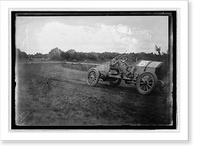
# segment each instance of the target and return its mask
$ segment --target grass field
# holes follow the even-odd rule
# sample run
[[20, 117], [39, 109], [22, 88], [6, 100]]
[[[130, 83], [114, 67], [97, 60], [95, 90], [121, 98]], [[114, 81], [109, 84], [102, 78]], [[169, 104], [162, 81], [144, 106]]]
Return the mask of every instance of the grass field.
[[140, 95], [132, 85], [121, 84], [120, 86], [115, 88], [110, 86], [105, 82], [101, 82], [95, 87], [91, 87], [86, 84], [86, 69], [74, 70], [81, 67], [76, 68], [64, 65], [61, 63], [28, 63], [19, 63], [16, 69], [16, 80], [17, 84], [16, 91], [16, 103], [17, 117], [16, 121], [17, 125], [26, 126], [42, 126], [46, 125], [51, 126], [96, 125], [158, 125], [170, 125], [172, 118], [172, 113], [171, 109], [172, 107], [169, 103], [166, 95], [159, 92], [154, 92], [148, 96]]

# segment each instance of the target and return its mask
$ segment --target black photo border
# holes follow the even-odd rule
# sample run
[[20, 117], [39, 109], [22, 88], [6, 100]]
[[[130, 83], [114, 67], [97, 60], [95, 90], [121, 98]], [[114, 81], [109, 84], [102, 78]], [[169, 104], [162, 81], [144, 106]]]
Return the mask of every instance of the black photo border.
[[[178, 122], [177, 119], [177, 82], [177, 11], [11, 11], [11, 33], [11, 44], [10, 42], [11, 48], [11, 103], [11, 130], [40, 130], [47, 129], [52, 130], [50, 129], [57, 130], [112, 130], [134, 130], [132, 129], [140, 130], [144, 130], [167, 129], [177, 129]], [[16, 54], [15, 50], [16, 46], [16, 37], [15, 39], [16, 27], [15, 25], [17, 16], [38, 16], [36, 17], [45, 16], [168, 16], [168, 21], [169, 27], [168, 32], [168, 42], [169, 42], [168, 46], [170, 54], [173, 64], [173, 73], [172, 77], [173, 85], [173, 92], [172, 96], [173, 100], [173, 118], [172, 125], [166, 126], [162, 125], [148, 126], [144, 126], [122, 125], [118, 126], [112, 125], [106, 125], [84, 126], [20, 126], [16, 125], [15, 118], [16, 118], [15, 95], [16, 82], [15, 81]]]

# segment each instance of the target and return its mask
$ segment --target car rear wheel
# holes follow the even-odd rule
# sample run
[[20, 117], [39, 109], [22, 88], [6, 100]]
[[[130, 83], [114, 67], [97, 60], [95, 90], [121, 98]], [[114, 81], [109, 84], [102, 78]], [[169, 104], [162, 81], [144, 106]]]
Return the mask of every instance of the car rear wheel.
[[98, 84], [100, 73], [99, 75], [99, 71], [93, 68], [89, 70], [87, 74], [87, 81], [88, 85], [92, 86], [96, 86]]
[[152, 74], [147, 72], [142, 74], [141, 74], [137, 80], [136, 85], [136, 87], [139, 93], [142, 94], [148, 94], [152, 91], [153, 91], [157, 83], [157, 76], [154, 74]]
[[116, 77], [116, 79], [114, 78], [110, 80], [109, 79], [109, 83], [111, 86], [115, 86], [114, 87], [119, 85], [120, 84], [122, 80], [121, 79], [117, 79]]

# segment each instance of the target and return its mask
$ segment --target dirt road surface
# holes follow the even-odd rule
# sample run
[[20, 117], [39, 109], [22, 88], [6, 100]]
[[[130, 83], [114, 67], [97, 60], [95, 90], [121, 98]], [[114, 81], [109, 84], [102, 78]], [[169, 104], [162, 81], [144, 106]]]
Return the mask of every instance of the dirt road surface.
[[107, 82], [101, 82], [95, 87], [88, 86], [86, 82], [86, 71], [82, 71], [65, 68], [59, 63], [19, 63], [16, 69], [16, 81], [17, 85], [16, 90], [16, 97], [17, 125], [22, 126], [49, 126], [92, 125], [153, 125], [170, 125], [172, 121], [172, 105], [169, 104], [168, 100], [168, 96], [157, 91], [154, 92], [148, 95], [142, 95], [137, 92], [136, 88], [132, 85], [121, 84], [119, 87], [110, 87]]

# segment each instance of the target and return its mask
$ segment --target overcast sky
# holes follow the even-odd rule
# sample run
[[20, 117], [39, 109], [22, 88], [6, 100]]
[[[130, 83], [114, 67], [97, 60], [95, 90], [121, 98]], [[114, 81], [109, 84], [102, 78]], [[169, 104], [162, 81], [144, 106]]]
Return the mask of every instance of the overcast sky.
[[66, 51], [70, 49], [74, 49], [78, 52], [117, 52], [121, 53], [138, 52], [148, 52], [146, 53], [154, 52], [155, 48], [155, 44], [161, 47], [161, 51], [166, 52], [168, 48], [168, 16], [92, 16], [71, 16], [66, 17], [16, 17], [16, 45], [20, 50], [25, 52], [29, 54], [42, 53], [48, 53], [52, 49], [56, 47], [60, 48], [61, 50]]

